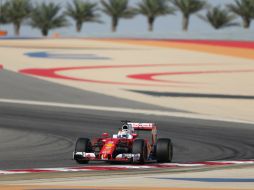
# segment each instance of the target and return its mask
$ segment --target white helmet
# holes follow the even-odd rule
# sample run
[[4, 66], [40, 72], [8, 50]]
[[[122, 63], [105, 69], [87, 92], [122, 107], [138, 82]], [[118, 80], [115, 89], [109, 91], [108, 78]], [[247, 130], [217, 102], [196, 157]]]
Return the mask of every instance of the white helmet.
[[122, 127], [122, 131], [124, 131], [130, 133], [130, 130], [128, 125], [123, 125]]
[[118, 136], [120, 138], [128, 138], [129, 134], [127, 131], [125, 131], [121, 130], [123, 131], [119, 131]]

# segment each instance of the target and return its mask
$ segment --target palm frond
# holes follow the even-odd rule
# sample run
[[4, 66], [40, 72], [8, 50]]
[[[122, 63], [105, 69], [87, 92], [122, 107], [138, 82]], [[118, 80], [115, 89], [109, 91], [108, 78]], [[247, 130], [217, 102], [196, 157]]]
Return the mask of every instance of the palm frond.
[[11, 0], [6, 3], [6, 16], [9, 21], [13, 23], [18, 22], [20, 22], [29, 17], [32, 10], [32, 8], [30, 0]]
[[7, 4], [5, 3], [1, 5], [0, 6], [0, 23], [3, 24], [7, 24], [8, 22], [7, 15], [6, 17], [7, 12], [6, 14], [7, 6]]
[[175, 10], [174, 8], [169, 6], [168, 1], [169, 0], [142, 0], [138, 5], [137, 12], [144, 15], [148, 17], [154, 17], [161, 16], [169, 14], [174, 14]]
[[68, 3], [67, 6], [66, 15], [70, 16], [71, 17], [75, 20], [79, 20], [83, 22], [87, 22], [96, 20], [99, 18], [99, 14], [96, 14], [97, 9], [98, 11], [97, 3], [84, 2], [80, 0], [74, 0], [73, 3], [73, 4]]
[[230, 9], [229, 10], [236, 14], [240, 16], [249, 17], [251, 17], [253, 13], [254, 9], [252, 8], [254, 8], [253, 4], [254, 6], [253, 0], [235, 0], [234, 3], [235, 4], [229, 4], [226, 6]]
[[200, 0], [172, 0], [171, 2], [173, 3], [178, 10], [182, 12], [183, 15], [188, 16], [192, 14], [196, 13], [203, 9], [204, 9], [207, 4], [206, 1]]
[[128, 6], [128, 0], [102, 0], [101, 2], [103, 7], [102, 10], [104, 13], [110, 16], [112, 16], [120, 18], [132, 18], [135, 14], [136, 13], [135, 9]]
[[236, 16], [232, 14], [227, 12], [226, 9], [223, 9], [219, 7], [221, 6], [217, 6], [209, 10], [205, 16], [199, 15], [199, 19], [200, 18], [205, 21], [211, 25], [216, 29], [226, 28], [227, 27], [237, 26], [240, 24], [233, 21], [236, 19]]

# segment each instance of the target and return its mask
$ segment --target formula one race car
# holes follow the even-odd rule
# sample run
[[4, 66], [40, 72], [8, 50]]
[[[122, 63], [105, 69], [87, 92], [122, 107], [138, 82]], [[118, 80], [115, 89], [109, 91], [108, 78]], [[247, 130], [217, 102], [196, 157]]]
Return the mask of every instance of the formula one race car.
[[[87, 138], [79, 138], [76, 143], [75, 150], [73, 153], [73, 157], [77, 162], [81, 164], [85, 164], [91, 161], [126, 162], [143, 164], [148, 161], [167, 162], [171, 162], [173, 155], [173, 146], [171, 140], [166, 138], [160, 139], [157, 140], [157, 126], [153, 123], [134, 123], [127, 121], [122, 121], [123, 125], [118, 134], [114, 134], [112, 138], [110, 138], [108, 133], [103, 133], [101, 138], [96, 138], [91, 141]], [[147, 133], [151, 133], [148, 137]]]

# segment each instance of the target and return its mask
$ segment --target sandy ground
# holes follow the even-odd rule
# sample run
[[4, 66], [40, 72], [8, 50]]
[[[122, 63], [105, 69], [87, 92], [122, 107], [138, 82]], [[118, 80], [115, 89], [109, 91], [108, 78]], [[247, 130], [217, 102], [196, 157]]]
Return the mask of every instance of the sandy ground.
[[[238, 48], [221, 47], [202, 45], [179, 44], [175, 43], [164, 44], [127, 41], [86, 40], [81, 39], [77, 40], [66, 39], [52, 40], [9, 40], [0, 41], [0, 49], [1, 63], [5, 69], [17, 72], [33, 68], [40, 69], [63, 68], [71, 68], [66, 70], [58, 70], [54, 73], [60, 75], [60, 78], [51, 78], [43, 76], [34, 76], [50, 81], [78, 88], [108, 95], [142, 102], [162, 106], [168, 108], [173, 108], [192, 112], [198, 115], [203, 115], [250, 121], [254, 121], [254, 103], [253, 99], [254, 93], [254, 61], [254, 57], [246, 56], [248, 53], [252, 54], [253, 50], [245, 50]], [[132, 92], [136, 90], [163, 93], [179, 93], [184, 94], [192, 93], [192, 97], [153, 96], [141, 93]], [[214, 98], [208, 97], [198, 98], [194, 96], [199, 94], [216, 95], [232, 95], [243, 96], [239, 98]], [[24, 55], [27, 53], [35, 53], [37, 52], [47, 52], [50, 56], [47, 58], [37, 58]], [[62, 76], [71, 78], [67, 80], [62, 78]], [[96, 59], [91, 59], [91, 55], [96, 57]], [[218, 49], [223, 52], [218, 54]], [[236, 55], [235, 49], [239, 50]], [[193, 50], [189, 49], [193, 46]]]
[[205, 190], [214, 189], [228, 189], [243, 190], [245, 189], [252, 190], [254, 186], [254, 182], [252, 176], [254, 176], [254, 167], [244, 168], [220, 170], [205, 171], [199, 172], [176, 173], [156, 174], [133, 176], [128, 176], [90, 177], [84, 177], [64, 179], [48, 179], [20, 181], [13, 182], [12, 185], [19, 186], [24, 186], [29, 185], [30, 186], [39, 188], [40, 187], [44, 189], [48, 186], [57, 188], [58, 187], [64, 187], [64, 189], [72, 188], [77, 187], [84, 189], [86, 187], [100, 189], [100, 188], [107, 189], [136, 189], [161, 189], [175, 190], [186, 189], [201, 189]]

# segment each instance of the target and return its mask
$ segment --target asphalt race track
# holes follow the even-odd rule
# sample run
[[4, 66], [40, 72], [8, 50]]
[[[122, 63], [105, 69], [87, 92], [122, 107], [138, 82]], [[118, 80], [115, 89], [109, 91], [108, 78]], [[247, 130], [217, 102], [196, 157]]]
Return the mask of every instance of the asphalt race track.
[[[8, 104], [0, 104], [1, 109], [0, 114], [0, 151], [1, 169], [14, 169], [44, 167], [58, 167], [75, 166], [75, 162], [71, 160], [75, 139], [80, 136], [89, 137], [99, 135], [106, 130], [112, 134], [120, 126], [119, 119], [132, 119], [135, 121], [153, 121], [158, 123], [160, 137], [171, 137], [175, 146], [174, 155], [175, 153], [174, 162], [204, 161], [215, 160], [233, 160], [253, 158], [254, 153], [253, 146], [253, 130], [249, 130], [247, 125], [243, 126], [230, 124], [213, 122], [206, 122], [174, 119], [174, 118], [147, 117], [129, 114], [124, 116], [120, 113], [94, 112], [81, 110], [57, 109]], [[228, 127], [232, 126], [237, 128]]]
[[[0, 170], [9, 169], [18, 169], [58, 167], [78, 166], [72, 159], [72, 152], [74, 148], [75, 140], [79, 137], [92, 137], [97, 136], [104, 132], [108, 132], [112, 134], [117, 131], [121, 124], [119, 120], [126, 119], [135, 121], [150, 122], [156, 122], [159, 127], [159, 137], [170, 137], [174, 143], [174, 162], [210, 161], [221, 160], [229, 160], [252, 159], [254, 156], [254, 133], [253, 126], [245, 124], [237, 124], [221, 122], [194, 120], [175, 118], [143, 115], [109, 112], [74, 109], [24, 105], [20, 104], [0, 103]], [[39, 80], [5, 71], [1, 71], [0, 94], [1, 98], [22, 99], [36, 99], [41, 94], [44, 99], [39, 101], [54, 101], [54, 98], [61, 97], [64, 102], [75, 93], [80, 95], [76, 96], [75, 103], [80, 103], [87, 104], [88, 97], [86, 96], [89, 92], [79, 92], [75, 89], [49, 83]], [[119, 105], [137, 106], [152, 109], [150, 105], [143, 104], [139, 105], [134, 102], [111, 98], [96, 94], [90, 104], [98, 103], [99, 99], [107, 98], [107, 103], [113, 106]], [[29, 85], [24, 86], [24, 81]]]

